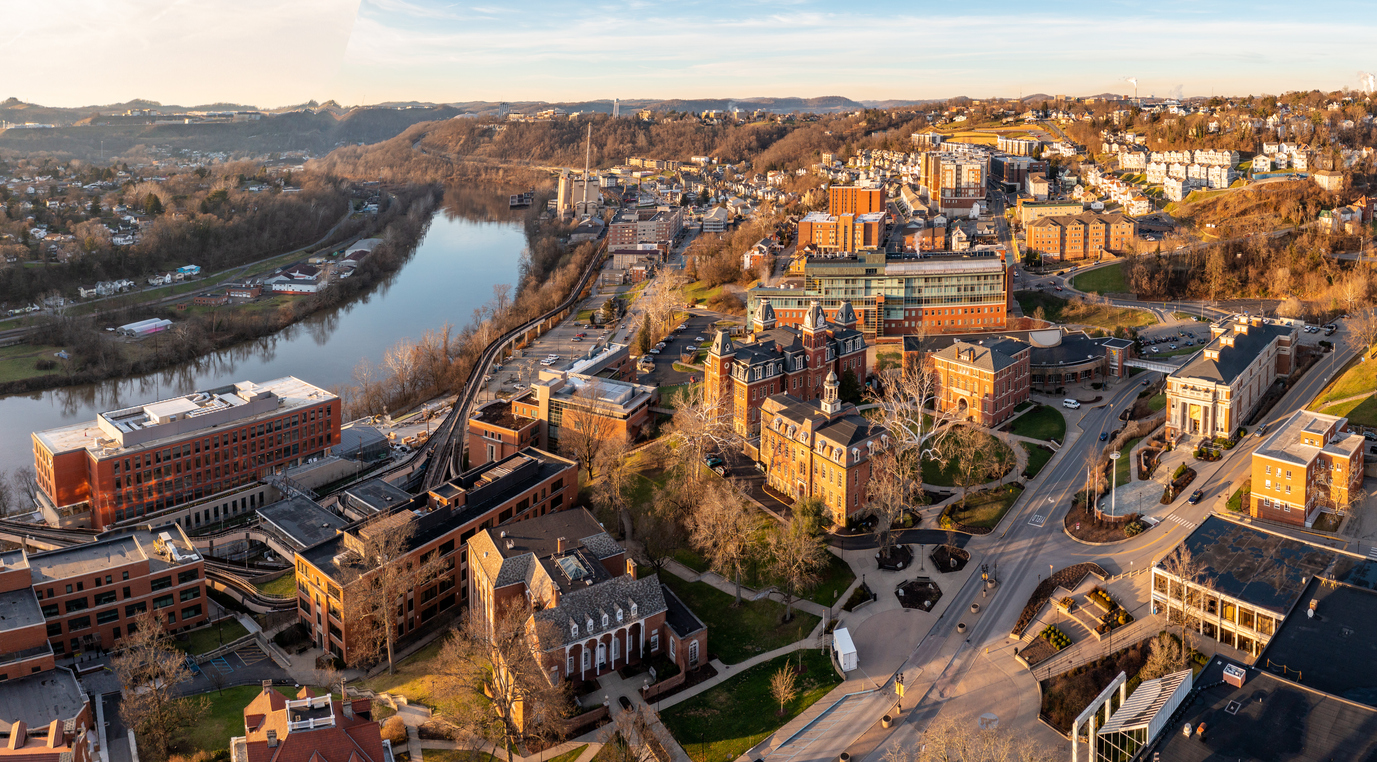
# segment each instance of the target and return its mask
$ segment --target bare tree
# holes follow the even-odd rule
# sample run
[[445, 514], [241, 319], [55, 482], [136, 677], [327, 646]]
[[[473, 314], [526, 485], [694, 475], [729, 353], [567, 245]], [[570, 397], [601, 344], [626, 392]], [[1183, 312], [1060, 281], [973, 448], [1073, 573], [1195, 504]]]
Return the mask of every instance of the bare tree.
[[881, 451], [871, 458], [871, 473], [867, 488], [867, 502], [864, 510], [867, 515], [875, 518], [877, 538], [881, 554], [887, 556], [895, 544], [896, 535], [892, 528], [909, 508], [911, 486], [915, 481], [903, 452], [896, 449]]
[[559, 449], [561, 453], [579, 462], [584, 468], [590, 481], [595, 478], [595, 472], [602, 452], [612, 438], [623, 436], [617, 429], [617, 420], [603, 409], [593, 385], [587, 385], [576, 390], [564, 408], [559, 427]]
[[1168, 622], [1177, 627], [1184, 645], [1193, 653], [1197, 650], [1198, 640], [1208, 605], [1217, 605], [1212, 595], [1213, 585], [1204, 570], [1204, 564], [1182, 543], [1160, 561], [1160, 567], [1169, 577], [1167, 616]]
[[350, 663], [356, 666], [373, 662], [384, 654], [387, 661], [389, 674], [393, 672], [394, 646], [399, 636], [406, 594], [431, 582], [443, 567], [438, 553], [433, 551], [424, 557], [411, 554], [415, 527], [410, 512], [400, 511], [376, 518], [345, 537], [352, 556], [347, 567], [353, 578], [344, 582], [342, 616], [349, 634]]
[[664, 564], [682, 545], [683, 536], [678, 522], [669, 514], [669, 510], [656, 505], [642, 512], [635, 522], [639, 553], [639, 560], [657, 571], [663, 570]]
[[634, 708], [618, 713], [603, 731], [603, 748], [600, 752], [606, 762], [656, 762], [659, 758], [650, 745], [660, 743], [655, 733], [653, 719], [648, 708], [644, 705], [639, 705]]
[[15, 469], [12, 474], [11, 483], [16, 494], [14, 499], [19, 501], [19, 512], [33, 511], [37, 505], [39, 489], [36, 473], [33, 467], [25, 465]]
[[956, 427], [947, 437], [946, 453], [948, 464], [955, 463], [956, 480], [962, 491], [962, 505], [964, 509], [969, 488], [1002, 474], [1007, 464], [1005, 455], [1002, 451], [1006, 449], [1001, 442], [972, 425]]
[[441, 648], [432, 695], [437, 705], [439, 717], [455, 737], [472, 734], [512, 752], [528, 741], [547, 739], [560, 730], [571, 705], [567, 681], [552, 683], [537, 657], [544, 644], [560, 641], [551, 624], [534, 619], [531, 606], [522, 600], [495, 611], [493, 622], [484, 621], [482, 607], [473, 610]]
[[622, 525], [623, 532], [628, 539], [634, 536], [634, 522], [626, 494], [636, 474], [629, 469], [628, 460], [633, 445], [625, 438], [615, 435], [602, 442], [602, 447], [596, 456], [597, 469], [602, 476], [593, 489], [593, 499], [597, 506]]
[[707, 556], [714, 570], [725, 575], [730, 574], [735, 582], [735, 605], [741, 602], [741, 586], [740, 579], [742, 567], [755, 551], [758, 522], [746, 508], [734, 486], [710, 483], [702, 495], [698, 507], [689, 515], [691, 543]]
[[126, 725], [137, 733], [140, 740], [140, 756], [160, 761], [166, 759], [171, 746], [182, 730], [192, 727], [208, 713], [209, 703], [205, 697], [184, 696], [181, 686], [192, 679], [185, 654], [174, 647], [164, 628], [161, 617], [153, 611], [145, 611], [129, 624], [127, 637], [122, 641], [123, 651], [112, 660], [111, 666], [124, 690], [121, 708], [121, 716]]
[[828, 554], [821, 538], [812, 534], [798, 520], [776, 526], [768, 536], [768, 548], [770, 555], [770, 567], [772, 574], [784, 587], [786, 607], [785, 621], [792, 620], [792, 604], [795, 598], [818, 581], [820, 569], [827, 564]]
[[779, 705], [778, 716], [784, 716], [785, 706], [796, 697], [798, 692], [797, 679], [797, 671], [791, 663], [786, 663], [775, 673], [771, 676], [770, 685], [771, 695]]
[[1187, 654], [1183, 648], [1181, 642], [1167, 633], [1162, 633], [1151, 642], [1149, 656], [1137, 676], [1143, 681], [1155, 679], [1185, 669], [1187, 665]]
[[1365, 357], [1370, 355], [1373, 345], [1377, 343], [1377, 308], [1369, 304], [1360, 310], [1350, 313], [1351, 319], [1345, 323], [1347, 327], [1357, 341], [1361, 354]]
[[739, 444], [740, 438], [734, 430], [729, 399], [710, 399], [711, 395], [704, 394], [704, 386], [700, 384], [686, 389], [674, 399], [675, 412], [671, 424], [673, 434], [685, 451], [690, 477], [697, 481], [702, 471], [701, 464], [707, 453], [714, 451], [725, 452]]
[[984, 727], [973, 717], [955, 718], [945, 714], [938, 716], [922, 733], [917, 743], [890, 744], [882, 758], [883, 762], [1051, 762], [1059, 757], [1052, 751], [1041, 747], [1025, 735], [1017, 734], [1005, 727]]

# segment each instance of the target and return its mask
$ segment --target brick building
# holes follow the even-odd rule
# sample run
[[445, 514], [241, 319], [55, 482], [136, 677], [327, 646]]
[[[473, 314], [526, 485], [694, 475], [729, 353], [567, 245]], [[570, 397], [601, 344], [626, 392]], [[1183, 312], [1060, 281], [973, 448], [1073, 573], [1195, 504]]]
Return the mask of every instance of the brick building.
[[28, 555], [26, 573], [31, 577], [32, 595], [37, 599], [52, 654], [73, 656], [80, 652], [117, 647], [138, 615], [150, 609], [158, 613], [168, 631], [183, 631], [207, 623], [204, 564], [192, 543], [177, 523], [110, 532], [95, 541]]
[[658, 397], [658, 388], [609, 378], [561, 371], [546, 371], [531, 384], [531, 388], [511, 400], [511, 411], [516, 418], [536, 421], [535, 435], [537, 448], [548, 449], [551, 441], [558, 442], [562, 429], [570, 425], [571, 414], [576, 425], [582, 425], [592, 417], [607, 420], [607, 427], [598, 422], [597, 430], [630, 441], [638, 440], [652, 419], [650, 408]]
[[867, 378], [866, 342], [863, 335], [856, 329], [857, 319], [849, 304], [843, 302], [832, 322], [828, 321], [820, 304], [816, 300], [804, 311], [801, 328], [780, 327], [770, 301], [761, 301], [752, 323], [753, 335], [741, 342], [733, 342], [724, 330], [717, 332], [705, 362], [704, 393], [708, 399], [730, 399], [735, 430], [743, 436], [753, 436], [761, 424], [761, 406], [770, 395], [786, 393], [801, 401], [815, 400], [823, 396], [825, 378], [834, 372], [839, 378], [849, 372], [859, 384]]
[[1078, 261], [1098, 258], [1107, 252], [1125, 252], [1131, 250], [1137, 235], [1137, 224], [1135, 220], [1120, 213], [1083, 212], [1075, 215], [1042, 217], [1027, 225], [1026, 251], [1039, 253], [1046, 258], [1061, 261]]
[[871, 471], [870, 458], [887, 440], [887, 432], [856, 412], [855, 407], [838, 399], [838, 380], [835, 373], [828, 371], [821, 399], [801, 400], [791, 394], [778, 394], [768, 397], [761, 407], [759, 460], [765, 469], [767, 486], [796, 499], [815, 497], [824, 502], [826, 519], [838, 526], [846, 526], [850, 518], [862, 511], [868, 502], [867, 491]]
[[542, 425], [539, 419], [522, 416], [515, 413], [513, 399], [497, 399], [476, 409], [469, 419], [467, 433], [468, 439], [467, 444], [470, 468], [506, 458], [527, 447], [537, 446]]
[[1347, 429], [1348, 419], [1300, 409], [1278, 426], [1252, 455], [1249, 512], [1254, 517], [1310, 528], [1320, 513], [1342, 514], [1356, 497], [1362, 486], [1364, 437]]
[[1028, 399], [1030, 392], [1030, 364], [1032, 349], [1028, 344], [1014, 339], [996, 337], [976, 343], [960, 341], [930, 355], [932, 365], [938, 379], [938, 408], [943, 411], [956, 411], [964, 418], [984, 426], [993, 426], [1011, 417], [1015, 407]]
[[836, 215], [822, 212], [811, 212], [799, 221], [797, 245], [801, 248], [811, 246], [823, 252], [842, 252], [849, 253], [879, 247], [882, 243], [885, 213], [881, 212]]
[[[138, 406], [100, 413], [97, 419], [32, 434], [40, 506], [63, 524], [100, 529], [178, 506], [190, 505], [256, 481], [324, 453], [339, 442], [341, 404], [335, 395], [291, 376], [258, 385], [247, 381]], [[233, 506], [236, 514], [256, 505]]]
[[366, 583], [377, 567], [362, 555], [376, 536], [414, 522], [415, 526], [408, 542], [407, 559], [418, 559], [435, 553], [445, 566], [442, 572], [407, 593], [404, 601], [398, 601], [398, 632], [406, 634], [456, 605], [467, 604], [469, 587], [466, 545], [479, 531], [561, 511], [573, 505], [578, 493], [577, 465], [572, 461], [529, 447], [507, 458], [472, 468], [456, 479], [307, 548], [296, 554], [295, 569], [298, 591], [298, 615], [307, 628], [315, 645], [348, 662], [351, 634], [343, 614], [354, 586]]
[[644, 243], [657, 243], [673, 241], [681, 232], [683, 224], [683, 210], [677, 207], [662, 207], [655, 209], [626, 209], [620, 212], [613, 218], [608, 235], [608, 246], [613, 247]]
[[835, 216], [848, 215], [856, 216], [886, 212], [886, 192], [883, 186], [866, 187], [862, 186], [833, 186], [828, 188], [828, 213]]
[[0, 680], [0, 758], [8, 762], [88, 762], [97, 756], [95, 750], [98, 735], [91, 706], [86, 694], [73, 672], [65, 668], [48, 669]]
[[474, 537], [467, 550], [473, 611], [492, 627], [509, 607], [536, 603], [532, 618], [542, 663], [552, 683], [587, 680], [664, 653], [685, 672], [707, 662], [707, 628], [652, 574], [640, 575], [636, 564], [585, 508], [545, 516], [506, 527], [504, 531], [484, 530]]
[[1240, 315], [1211, 326], [1211, 341], [1186, 364], [1170, 374], [1167, 379], [1167, 435], [1174, 438], [1182, 436], [1229, 437], [1246, 422], [1274, 382], [1288, 377], [1294, 365], [1294, 350], [1299, 329], [1285, 322], [1269, 322], [1260, 317]]
[[260, 691], [243, 710], [244, 735], [231, 738], [229, 746], [231, 762], [393, 762], [393, 751], [389, 742], [381, 738], [380, 724], [372, 719], [371, 700], [367, 698], [337, 699], [328, 692], [318, 697], [310, 687], [301, 687], [293, 700], [272, 688], [271, 681], [265, 680]]

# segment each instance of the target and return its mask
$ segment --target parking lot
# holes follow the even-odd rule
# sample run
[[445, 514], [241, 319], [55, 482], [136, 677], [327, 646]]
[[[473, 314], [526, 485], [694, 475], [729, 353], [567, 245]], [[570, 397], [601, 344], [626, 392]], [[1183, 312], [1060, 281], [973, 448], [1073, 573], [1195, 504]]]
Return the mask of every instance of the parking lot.
[[704, 343], [710, 343], [715, 334], [714, 324], [724, 316], [703, 311], [693, 311], [684, 322], [682, 330], [666, 338], [665, 347], [657, 354], [647, 355], [655, 360], [654, 370], [646, 372], [638, 372], [638, 382], [656, 386], [671, 386], [690, 382], [691, 378], [698, 381], [702, 381], [702, 372], [674, 370], [673, 365], [678, 362], [682, 351]]

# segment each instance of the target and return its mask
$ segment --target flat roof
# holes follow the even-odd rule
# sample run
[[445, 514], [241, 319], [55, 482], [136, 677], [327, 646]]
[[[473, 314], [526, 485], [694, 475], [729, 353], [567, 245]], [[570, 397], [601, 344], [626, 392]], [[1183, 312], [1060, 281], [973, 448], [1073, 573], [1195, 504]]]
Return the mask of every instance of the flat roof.
[[[1364, 441], [1364, 437], [1352, 432], [1336, 434], [1332, 439], [1324, 436], [1325, 432], [1337, 427], [1348, 419], [1302, 409], [1297, 411], [1283, 422], [1263, 443], [1254, 454], [1281, 461], [1301, 465], [1308, 465], [1321, 451], [1344, 458], [1351, 457], [1355, 450], [1360, 450]], [[1319, 436], [1323, 446], [1308, 445], [1302, 436], [1306, 433]]]
[[[35, 583], [60, 580], [93, 573], [115, 566], [149, 560], [151, 572], [201, 558], [177, 522], [157, 526], [145, 525], [114, 530], [101, 534], [94, 541], [29, 555], [32, 579]], [[159, 554], [156, 548], [158, 535], [165, 532], [170, 534], [182, 560], [176, 560]]]
[[410, 501], [414, 496], [381, 478], [375, 478], [349, 488], [343, 493], [351, 503], [358, 503], [376, 512], [384, 510]]
[[1338, 556], [1331, 550], [1236, 523], [1216, 516], [1209, 516], [1183, 542], [1218, 592], [1245, 603], [1282, 615], [1287, 614], [1304, 591], [1307, 581], [1331, 568]]
[[[1273, 636], [1258, 663], [1284, 665], [1288, 675], [1298, 671], [1305, 686], [1376, 708], [1377, 706], [1377, 591], [1312, 578], [1302, 594], [1301, 604]], [[1310, 600], [1317, 601], [1315, 616], [1307, 616]]]
[[[1171, 725], [1163, 729], [1155, 750], [1165, 762], [1221, 762], [1225, 760], [1285, 760], [1289, 762], [1330, 762], [1334, 760], [1372, 760], [1377, 752], [1377, 736], [1371, 731], [1377, 717], [1373, 709], [1341, 700], [1247, 666], [1244, 685], [1239, 689], [1223, 681], [1223, 668], [1231, 662], [1216, 657], [1197, 678], [1195, 699], [1185, 704]], [[1206, 734], [1187, 738], [1182, 733], [1183, 726], [1197, 727], [1204, 722]]]
[[308, 498], [296, 495], [258, 509], [258, 515], [279, 530], [302, 548], [308, 548], [332, 538], [350, 522], [326, 509]]
[[0, 728], [8, 732], [15, 722], [23, 721], [27, 727], [35, 729], [45, 728], [54, 720], [66, 721], [76, 718], [86, 705], [86, 697], [74, 674], [65, 668], [60, 667], [15, 678], [0, 683]]
[[40, 624], [44, 621], [37, 599], [31, 587], [26, 587], [21, 589], [0, 594], [0, 633]]

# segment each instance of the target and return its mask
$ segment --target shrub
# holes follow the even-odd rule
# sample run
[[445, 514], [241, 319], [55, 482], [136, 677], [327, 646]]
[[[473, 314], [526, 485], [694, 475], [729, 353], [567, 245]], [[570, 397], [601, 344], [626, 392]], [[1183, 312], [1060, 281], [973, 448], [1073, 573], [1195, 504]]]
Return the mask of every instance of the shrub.
[[396, 747], [407, 742], [407, 729], [400, 716], [393, 715], [386, 720], [382, 726], [382, 737], [386, 740], [388, 740]]
[[1126, 537], [1133, 537], [1142, 533], [1146, 528], [1146, 524], [1139, 519], [1135, 519], [1124, 526], [1124, 533]]
[[1173, 480], [1179, 479], [1184, 476], [1187, 471], [1187, 467], [1185, 463], [1181, 463], [1178, 467], [1173, 473]]
[[34, 366], [36, 370], [45, 371], [54, 369], [56, 366], [56, 362], [50, 359], [41, 359], [36, 361]]

